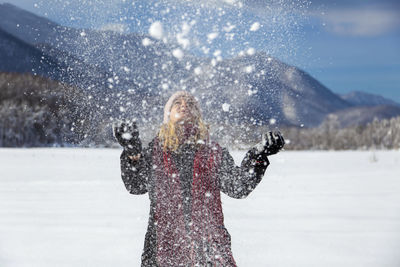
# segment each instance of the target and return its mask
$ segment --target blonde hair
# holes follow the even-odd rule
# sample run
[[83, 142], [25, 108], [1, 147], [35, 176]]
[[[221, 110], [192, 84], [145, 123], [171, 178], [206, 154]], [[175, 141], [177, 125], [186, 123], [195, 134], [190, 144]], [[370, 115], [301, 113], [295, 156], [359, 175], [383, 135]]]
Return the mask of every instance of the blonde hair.
[[[170, 150], [168, 151], [176, 151], [181, 143], [180, 137], [182, 138], [179, 133], [180, 130], [179, 127], [184, 127], [176, 123], [169, 121], [163, 124], [160, 129], [158, 136], [163, 146], [164, 151]], [[209, 136], [209, 126], [205, 124], [201, 117], [196, 117], [193, 124], [195, 128], [194, 134], [188, 137], [185, 141], [195, 144], [203, 144], [208, 142]]]

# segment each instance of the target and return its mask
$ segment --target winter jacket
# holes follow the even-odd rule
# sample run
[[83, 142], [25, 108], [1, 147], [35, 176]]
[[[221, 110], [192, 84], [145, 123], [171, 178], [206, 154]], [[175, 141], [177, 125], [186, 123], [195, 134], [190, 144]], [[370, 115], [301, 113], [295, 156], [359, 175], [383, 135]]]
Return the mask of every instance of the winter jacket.
[[232, 157], [227, 150], [215, 143], [199, 145], [183, 144], [175, 152], [164, 152], [156, 137], [142, 153], [140, 159], [136, 161], [131, 160], [125, 151], [121, 154], [121, 169], [122, 179], [128, 191], [132, 194], [142, 194], [149, 193], [150, 203], [150, 211], [149, 220], [142, 257], [142, 266], [209, 266], [236, 266], [231, 251], [230, 235], [224, 226], [220, 195], [220, 191], [234, 198], [243, 198], [250, 194], [260, 182], [269, 163], [267, 158], [259, 159], [255, 149], [248, 151], [242, 162], [240, 167], [236, 166]]

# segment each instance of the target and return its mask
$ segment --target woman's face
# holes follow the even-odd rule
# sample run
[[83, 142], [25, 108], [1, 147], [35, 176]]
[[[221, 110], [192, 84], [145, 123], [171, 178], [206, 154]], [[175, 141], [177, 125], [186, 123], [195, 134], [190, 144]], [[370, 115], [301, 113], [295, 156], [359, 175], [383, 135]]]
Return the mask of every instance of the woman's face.
[[195, 104], [190, 98], [183, 97], [179, 97], [173, 104], [171, 109], [169, 118], [172, 123], [190, 121], [194, 118], [194, 114]]

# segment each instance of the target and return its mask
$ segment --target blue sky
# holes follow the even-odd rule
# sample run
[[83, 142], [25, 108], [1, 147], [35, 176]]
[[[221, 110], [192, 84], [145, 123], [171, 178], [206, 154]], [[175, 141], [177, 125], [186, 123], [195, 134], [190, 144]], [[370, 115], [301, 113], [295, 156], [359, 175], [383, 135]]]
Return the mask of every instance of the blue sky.
[[[147, 33], [152, 22], [161, 21], [168, 35], [174, 37], [182, 33], [182, 24], [190, 25], [190, 30], [185, 37], [191, 41], [188, 49], [200, 55], [209, 49], [207, 56], [212, 56], [216, 51], [221, 50], [221, 55], [227, 57], [235, 55], [250, 48], [265, 51], [285, 62], [297, 66], [306, 71], [336, 93], [345, 93], [356, 90], [383, 95], [400, 103], [400, 1], [392, 0], [316, 0], [311, 2], [303, 0], [205, 0], [201, 1], [167, 0], [160, 1], [150, 0], [71, 0], [67, 1], [55, 0], [51, 1], [39, 0], [12, 0], [13, 4], [48, 18], [61, 24], [76, 27], [116, 29], [125, 31]], [[219, 32], [218, 37], [211, 41], [206, 36], [213, 32]], [[260, 25], [256, 31], [249, 30], [254, 23]]]

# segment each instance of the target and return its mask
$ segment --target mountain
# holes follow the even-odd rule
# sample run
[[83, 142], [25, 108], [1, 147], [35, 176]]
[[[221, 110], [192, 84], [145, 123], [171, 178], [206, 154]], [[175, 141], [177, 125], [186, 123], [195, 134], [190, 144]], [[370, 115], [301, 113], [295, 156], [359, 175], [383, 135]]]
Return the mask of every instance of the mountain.
[[340, 96], [342, 99], [350, 103], [355, 106], [372, 106], [387, 105], [396, 106], [400, 107], [400, 104], [394, 101], [385, 98], [379, 95], [371, 94], [363, 92], [362, 92], [357, 91], [346, 94]]
[[54, 67], [55, 63], [51, 58], [46, 57], [44, 53], [39, 49], [19, 39], [5, 31], [0, 28], [0, 70], [11, 72], [25, 73], [29, 73], [34, 72], [40, 75], [45, 76], [50, 72], [54, 71]]
[[13, 5], [8, 3], [3, 3], [5, 4], [0, 4], [0, 26], [3, 30], [20, 39], [30, 44], [41, 43], [48, 41], [53, 35], [54, 37], [55, 30], [61, 26], [47, 19], [26, 11]]
[[[0, 4], [0, 72], [30, 72], [80, 88], [79, 101], [74, 94], [69, 99], [81, 103], [94, 130], [86, 132], [95, 136], [99, 125], [108, 125], [116, 119], [136, 118], [154, 131], [161, 122], [163, 105], [174, 90], [190, 90], [201, 102], [207, 121], [217, 125], [240, 125], [251, 131], [248, 125], [284, 125], [314, 127], [323, 122], [327, 115], [355, 107], [354, 100], [338, 96], [302, 70], [284, 63], [262, 52], [247, 55], [229, 59], [217, 59], [199, 58], [180, 48], [176, 43], [169, 41], [160, 41], [141, 34], [123, 34], [115, 32], [68, 28], [9, 4]], [[177, 49], [181, 49], [182, 56], [176, 56]]]
[[376, 119], [378, 120], [387, 119], [400, 116], [400, 106], [386, 105], [382, 105], [378, 106], [373, 106], [369, 107], [365, 106], [357, 107], [353, 107], [341, 110], [327, 115], [324, 121], [325, 122], [333, 119], [337, 122], [339, 127], [343, 128], [351, 126], [360, 125], [365, 125], [371, 122]]
[[340, 127], [345, 127], [357, 125], [365, 125], [375, 119], [381, 120], [384, 119], [389, 119], [395, 117], [400, 116], [400, 104], [394, 101], [390, 100], [378, 95], [356, 91], [344, 95], [340, 95], [341, 98], [346, 101], [352, 105], [352, 107], [334, 112], [330, 114], [326, 117], [325, 121], [334, 118], [338, 122]]
[[[352, 106], [337, 96], [305, 72], [271, 57], [261, 51], [260, 53], [224, 60], [213, 66], [211, 64], [202, 66], [201, 74], [193, 74], [187, 81], [189, 88], [194, 88], [205, 97], [205, 106], [209, 105], [212, 115], [222, 118], [229, 116], [239, 119], [248, 119], [250, 123], [258, 123], [267, 122], [271, 119], [282, 125], [297, 125], [304, 124], [310, 127], [318, 125], [324, 118], [326, 114]], [[229, 114], [224, 115], [225, 111], [221, 107], [222, 102], [230, 106]]]

